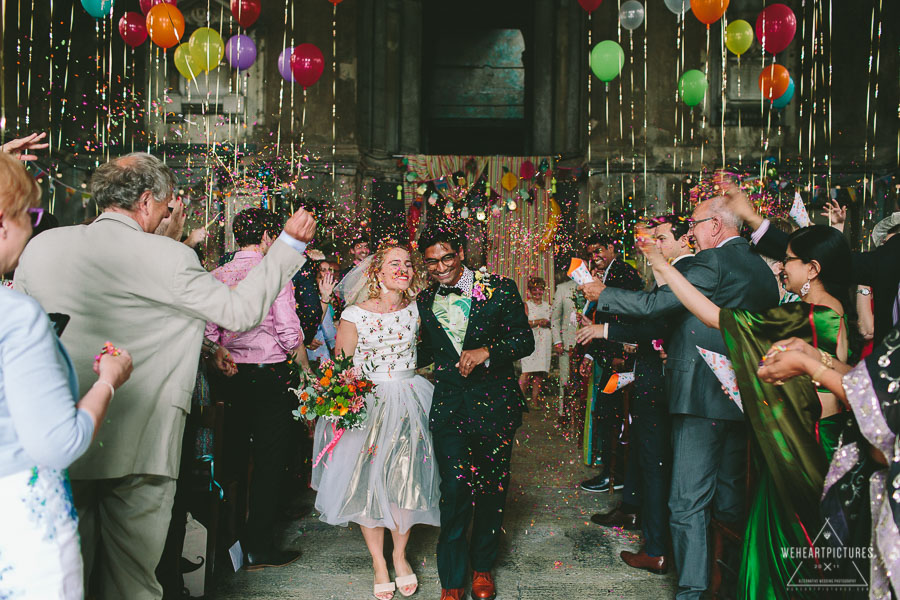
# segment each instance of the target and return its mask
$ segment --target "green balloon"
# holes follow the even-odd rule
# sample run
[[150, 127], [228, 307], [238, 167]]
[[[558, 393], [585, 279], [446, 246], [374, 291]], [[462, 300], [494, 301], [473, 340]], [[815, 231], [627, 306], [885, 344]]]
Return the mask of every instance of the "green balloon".
[[218, 32], [208, 27], [200, 27], [191, 36], [189, 40], [189, 45], [190, 51], [195, 61], [200, 65], [203, 70], [208, 71], [216, 68], [222, 59], [224, 52], [225, 45], [223, 40]]
[[621, 72], [625, 60], [623, 48], [616, 42], [611, 40], [606, 40], [597, 44], [590, 53], [590, 66], [596, 77], [607, 83], [616, 78]]
[[685, 104], [690, 107], [695, 106], [703, 101], [708, 85], [706, 78], [703, 72], [699, 70], [689, 70], [684, 73], [679, 80], [678, 89], [680, 95]]

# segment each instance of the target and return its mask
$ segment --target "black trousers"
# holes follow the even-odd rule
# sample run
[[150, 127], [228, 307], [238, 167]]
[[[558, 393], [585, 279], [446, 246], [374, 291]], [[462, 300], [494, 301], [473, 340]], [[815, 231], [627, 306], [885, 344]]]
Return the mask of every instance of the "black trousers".
[[[264, 552], [274, 548], [274, 526], [277, 519], [280, 495], [285, 479], [288, 457], [296, 430], [291, 411], [297, 407], [298, 399], [288, 388], [296, 386], [296, 374], [287, 362], [268, 364], [238, 364], [238, 372], [228, 380], [224, 388], [226, 401], [225, 424], [225, 455], [227, 472], [238, 481], [243, 481], [246, 476], [251, 455], [253, 460], [253, 470], [249, 484], [249, 515], [241, 536], [243, 549], [247, 552]], [[245, 497], [243, 489], [238, 497]]]
[[[466, 432], [463, 427], [446, 426], [433, 430], [433, 442], [441, 478], [440, 520], [441, 526], [437, 547], [437, 566], [442, 587], [448, 589], [463, 588], [466, 580], [467, 555], [473, 570], [485, 572], [492, 570], [498, 553], [504, 507], [510, 478], [510, 462], [514, 432]], [[472, 530], [467, 549], [466, 532], [471, 522]]]

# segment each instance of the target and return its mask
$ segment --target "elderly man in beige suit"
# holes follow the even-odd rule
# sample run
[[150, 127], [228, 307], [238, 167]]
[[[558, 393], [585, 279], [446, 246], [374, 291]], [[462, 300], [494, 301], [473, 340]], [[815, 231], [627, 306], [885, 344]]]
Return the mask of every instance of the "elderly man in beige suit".
[[119, 390], [107, 413], [107, 421], [86, 453], [69, 468], [79, 517], [86, 585], [102, 599], [129, 600], [158, 599], [163, 593], [154, 573], [162, 552], [170, 519], [181, 450], [182, 434], [194, 384], [206, 320], [236, 331], [250, 330], [262, 321], [279, 292], [305, 261], [303, 254], [315, 231], [315, 220], [302, 209], [293, 215], [263, 261], [233, 290], [204, 270], [192, 249], [169, 238], [152, 234], [168, 211], [167, 204], [173, 194], [174, 180], [167, 166], [148, 154], [132, 153], [99, 167], [91, 181], [92, 196], [103, 213], [90, 225], [58, 228], [35, 238], [24, 251], [14, 285], [38, 300], [46, 311], [68, 314], [71, 318], [62, 340], [72, 357], [85, 394], [94, 357], [108, 339], [130, 350], [136, 364], [131, 380]]
[[581, 294], [577, 291], [575, 281], [568, 279], [556, 287], [551, 312], [551, 331], [554, 350], [559, 357], [559, 373], [560, 396], [558, 413], [561, 417], [564, 413], [564, 395], [569, 382], [571, 370], [571, 350], [576, 346], [576, 339], [575, 335], [578, 328], [578, 311], [574, 299], [576, 294]]

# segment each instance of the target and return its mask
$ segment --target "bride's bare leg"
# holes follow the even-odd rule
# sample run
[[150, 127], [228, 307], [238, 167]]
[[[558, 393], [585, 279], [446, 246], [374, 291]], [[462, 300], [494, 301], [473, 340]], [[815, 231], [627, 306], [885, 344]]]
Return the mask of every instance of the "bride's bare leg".
[[[392, 555], [395, 572], [398, 577], [405, 576], [413, 574], [413, 571], [406, 558], [406, 547], [411, 533], [411, 529], [402, 534], [397, 530], [390, 530], [393, 542], [393, 551]], [[416, 585], [402, 587], [402, 592], [408, 595], [415, 591]]]
[[[391, 581], [384, 553], [384, 533], [385, 529], [381, 527], [371, 528], [360, 526], [366, 545], [372, 557], [374, 573], [375, 575], [374, 580], [375, 584], [389, 583]], [[389, 592], [387, 593], [376, 596], [388, 600], [394, 596]]]

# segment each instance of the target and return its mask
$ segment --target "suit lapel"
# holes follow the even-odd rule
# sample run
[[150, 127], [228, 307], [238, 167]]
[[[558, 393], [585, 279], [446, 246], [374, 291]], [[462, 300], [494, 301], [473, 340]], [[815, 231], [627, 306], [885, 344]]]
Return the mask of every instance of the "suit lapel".
[[470, 307], [465, 337], [463, 343], [463, 347], [465, 348], [470, 339], [473, 334], [475, 320], [483, 307], [489, 300], [477, 300], [472, 296]]
[[423, 319], [423, 325], [428, 326], [439, 334], [439, 339], [435, 339], [435, 343], [440, 343], [456, 352], [452, 342], [447, 333], [441, 325], [434, 313], [433, 308], [433, 304], [436, 294], [436, 288], [428, 288], [422, 293], [424, 305], [419, 307], [421, 315]]

